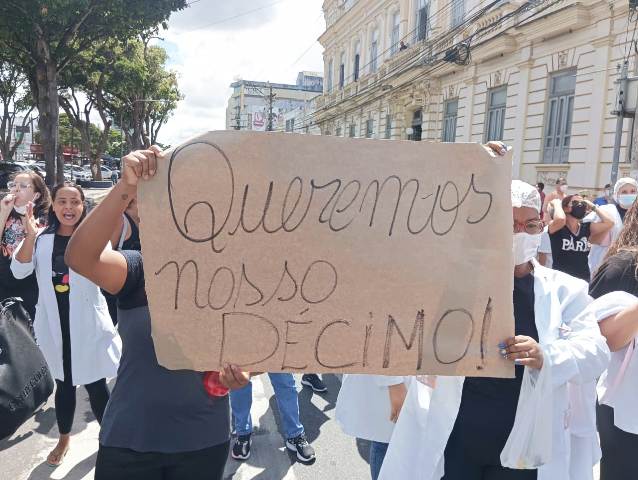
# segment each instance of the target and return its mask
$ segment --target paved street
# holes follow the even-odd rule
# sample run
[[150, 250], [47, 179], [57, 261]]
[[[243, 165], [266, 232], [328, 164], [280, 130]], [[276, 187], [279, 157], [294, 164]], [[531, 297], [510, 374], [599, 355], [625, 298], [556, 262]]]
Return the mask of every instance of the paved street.
[[[298, 380], [301, 417], [309, 440], [317, 450], [317, 461], [310, 466], [297, 463], [295, 455], [284, 449], [282, 437], [278, 432], [279, 419], [274, 394], [266, 374], [253, 379], [254, 402], [252, 411], [255, 431], [251, 458], [246, 462], [241, 463], [229, 458], [226, 470], [226, 479], [246, 480], [250, 479], [269, 480], [351, 479], [356, 480], [370, 478], [366, 460], [367, 444], [344, 435], [334, 420], [335, 404], [340, 383], [339, 376], [325, 375], [325, 381], [329, 388], [329, 393], [321, 395], [314, 394], [307, 388], [302, 389]], [[41, 480], [45, 479], [72, 480], [92, 479], [97, 447], [98, 425], [90, 411], [86, 391], [80, 387], [78, 391], [78, 404], [73, 431], [72, 446], [63, 465], [54, 470], [45, 464], [46, 456], [56, 443], [57, 431], [52, 398], [40, 411], [11, 438], [0, 443], [0, 480]]]

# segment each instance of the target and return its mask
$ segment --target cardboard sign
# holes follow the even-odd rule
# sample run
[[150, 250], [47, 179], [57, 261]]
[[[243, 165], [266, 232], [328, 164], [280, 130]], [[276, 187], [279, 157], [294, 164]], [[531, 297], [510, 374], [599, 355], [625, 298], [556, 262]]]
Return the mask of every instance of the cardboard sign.
[[152, 333], [159, 364], [171, 369], [216, 370], [230, 362], [252, 371], [347, 372], [386, 374], [432, 374], [510, 377], [513, 373], [512, 363], [500, 359], [497, 344], [513, 334], [512, 290], [513, 286], [510, 184], [511, 158], [496, 158], [480, 145], [368, 140], [279, 133], [209, 132], [165, 153], [153, 180], [140, 182], [141, 229], [146, 286], [152, 317]]

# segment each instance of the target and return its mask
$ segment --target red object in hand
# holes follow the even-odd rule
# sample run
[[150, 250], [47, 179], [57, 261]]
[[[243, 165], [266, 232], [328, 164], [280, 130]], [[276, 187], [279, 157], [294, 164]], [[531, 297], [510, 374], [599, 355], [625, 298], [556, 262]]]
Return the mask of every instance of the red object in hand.
[[203, 383], [204, 381], [204, 386], [207, 392], [210, 396], [221, 397], [225, 396], [229, 393], [229, 389], [222, 384], [219, 378], [219, 372], [215, 371], [210, 371], [205, 373]]

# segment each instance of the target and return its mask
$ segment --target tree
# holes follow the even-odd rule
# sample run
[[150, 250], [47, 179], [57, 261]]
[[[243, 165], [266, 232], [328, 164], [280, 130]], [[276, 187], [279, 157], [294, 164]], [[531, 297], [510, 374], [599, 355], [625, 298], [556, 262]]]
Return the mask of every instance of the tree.
[[125, 39], [165, 23], [172, 12], [186, 7], [186, 0], [49, 0], [45, 3], [41, 0], [1, 0], [0, 5], [0, 51], [9, 50], [15, 54], [17, 63], [26, 73], [39, 110], [39, 123], [46, 165], [48, 183], [63, 180], [63, 161], [60, 157], [55, 164], [59, 112], [58, 89], [58, 75], [76, 60], [79, 54], [92, 46], [98, 46], [113, 38]]
[[[81, 53], [76, 63], [65, 70], [60, 79], [64, 86], [61, 90], [59, 100], [62, 107], [70, 121], [80, 134], [82, 149], [89, 157], [93, 178], [101, 181], [101, 158], [107, 149], [112, 122], [109, 116], [107, 109], [105, 86], [115, 58], [121, 51], [117, 42], [110, 42], [96, 49], [93, 48]], [[90, 120], [93, 112], [97, 112], [102, 122], [102, 128], [97, 128]]]
[[141, 35], [139, 39], [128, 41], [122, 55], [117, 56], [110, 78], [110, 83], [106, 85], [113, 118], [122, 122], [128, 145], [133, 149], [143, 148], [157, 142], [159, 131], [170, 117], [183, 97], [178, 89], [176, 73], [166, 69], [167, 54], [163, 47], [148, 44], [153, 37], [149, 33]]
[[[0, 103], [2, 103], [2, 116], [0, 122], [0, 156], [6, 160], [14, 159], [15, 152], [24, 139], [24, 131], [26, 126], [31, 123], [30, 115], [34, 107], [26, 76], [12, 65], [7, 58], [0, 58]], [[14, 131], [23, 130], [21, 135], [16, 134], [14, 139]]]

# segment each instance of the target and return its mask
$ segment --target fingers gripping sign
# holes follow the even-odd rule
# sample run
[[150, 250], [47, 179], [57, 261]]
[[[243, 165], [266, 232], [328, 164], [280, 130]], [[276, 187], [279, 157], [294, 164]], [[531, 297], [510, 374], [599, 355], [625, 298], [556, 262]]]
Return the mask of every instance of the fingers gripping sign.
[[528, 366], [535, 369], [541, 369], [543, 365], [543, 353], [541, 347], [533, 338], [527, 336], [519, 335], [514, 337], [510, 337], [499, 345], [501, 354], [505, 359], [513, 361], [516, 365]]
[[156, 146], [152, 146], [146, 150], [137, 150], [130, 153], [123, 158], [123, 179], [129, 186], [136, 186], [140, 178], [147, 180], [156, 174], [157, 168], [157, 160], [162, 154], [161, 149]]

